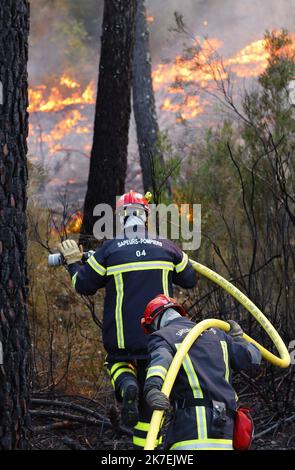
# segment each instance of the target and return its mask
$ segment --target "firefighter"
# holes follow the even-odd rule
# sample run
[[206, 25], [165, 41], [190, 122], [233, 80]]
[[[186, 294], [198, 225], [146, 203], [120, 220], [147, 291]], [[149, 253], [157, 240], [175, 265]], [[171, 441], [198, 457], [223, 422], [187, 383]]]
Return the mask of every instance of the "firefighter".
[[[172, 450], [233, 450], [233, 443], [234, 418], [237, 407], [237, 397], [231, 383], [231, 369], [254, 371], [259, 365], [261, 361], [260, 351], [253, 345], [247, 342], [242, 338], [243, 332], [240, 326], [234, 321], [230, 320], [230, 327], [229, 335], [218, 329], [206, 330], [193, 345], [186, 356], [175, 382], [171, 395], [171, 404], [173, 408], [173, 418], [167, 432], [165, 447]], [[160, 391], [168, 369], [173, 358], [182, 341], [195, 324], [186, 317], [186, 311], [177, 301], [167, 295], [159, 295], [148, 304], [141, 322], [145, 332], [148, 336], [149, 361], [144, 391], [145, 398], [149, 406], [154, 410], [168, 410], [170, 406], [170, 401], [165, 394]]]
[[147, 339], [141, 328], [140, 323], [146, 304], [158, 294], [173, 295], [173, 283], [185, 288], [193, 288], [196, 282], [196, 275], [185, 253], [169, 240], [158, 237], [148, 238], [146, 225], [149, 212], [149, 205], [147, 199], [135, 191], [131, 191], [119, 198], [116, 209], [119, 215], [123, 230], [122, 237], [105, 241], [88, 260], [85, 264], [81, 263], [81, 251], [73, 240], [64, 241], [59, 248], [67, 263], [73, 286], [78, 293], [84, 295], [94, 295], [99, 288], [106, 287], [102, 329], [104, 346], [107, 352], [106, 365], [118, 401], [122, 402], [121, 421], [130, 426], [135, 426], [133, 441], [136, 446], [143, 447], [151, 416], [151, 411], [143, 398], [143, 388], [146, 374], [147, 354]]

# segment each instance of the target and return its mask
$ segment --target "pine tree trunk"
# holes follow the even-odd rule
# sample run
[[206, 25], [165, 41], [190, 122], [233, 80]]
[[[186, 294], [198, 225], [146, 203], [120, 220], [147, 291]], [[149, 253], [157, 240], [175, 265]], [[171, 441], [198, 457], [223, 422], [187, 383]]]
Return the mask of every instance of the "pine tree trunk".
[[28, 126], [27, 70], [29, 22], [29, 4], [27, 0], [0, 0], [0, 76], [2, 100], [0, 106], [0, 449], [23, 449], [28, 447], [28, 436], [29, 416], [28, 412], [29, 390], [29, 371], [30, 345], [26, 301], [27, 303], [26, 230], [26, 223], [27, 143]]
[[[149, 42], [149, 31], [147, 23], [146, 14], [145, 0], [137, 0], [136, 29], [133, 68], [133, 106], [137, 132], [137, 136], [143, 180], [144, 191], [149, 191], [154, 189], [155, 168], [163, 167], [164, 161], [163, 156], [157, 147], [157, 142], [159, 133], [152, 80], [152, 73], [151, 58]], [[165, 188], [169, 189], [169, 184], [167, 183]]]
[[93, 210], [98, 203], [105, 203], [114, 207], [115, 197], [124, 193], [127, 164], [128, 136], [131, 107], [130, 103], [132, 68], [132, 61], [135, 27], [136, 0], [105, 0], [104, 8], [102, 40], [96, 108], [95, 116], [93, 145], [91, 155], [90, 167], [87, 192], [84, 207], [84, 217], [80, 240], [87, 247], [93, 235], [93, 227], [94, 223]]

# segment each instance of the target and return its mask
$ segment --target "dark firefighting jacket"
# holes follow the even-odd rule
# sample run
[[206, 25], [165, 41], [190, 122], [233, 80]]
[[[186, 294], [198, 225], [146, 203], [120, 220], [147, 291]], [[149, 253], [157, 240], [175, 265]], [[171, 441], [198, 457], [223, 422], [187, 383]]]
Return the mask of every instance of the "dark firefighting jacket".
[[190, 263], [186, 254], [171, 241], [161, 238], [147, 238], [146, 230], [140, 230], [135, 238], [117, 238], [105, 241], [87, 261], [84, 265], [76, 262], [68, 267], [72, 278], [72, 283], [77, 292], [83, 295], [93, 295], [99, 288], [106, 287], [103, 317], [103, 340], [105, 348], [109, 355], [119, 360], [129, 358], [138, 359], [147, 357], [147, 338], [141, 327], [140, 321], [147, 303], [159, 294], [173, 295], [173, 283], [185, 288], [192, 288], [196, 282], [196, 274]]
[[[233, 413], [237, 406], [237, 396], [231, 384], [231, 369], [238, 370], [250, 370], [259, 366], [261, 359], [261, 354], [257, 348], [241, 338], [233, 340], [231, 336], [218, 329], [213, 328], [204, 332], [192, 346], [185, 358], [172, 390], [170, 398], [175, 407], [176, 413], [170, 436], [170, 446], [174, 449], [232, 449]], [[144, 390], [145, 395], [152, 388], [161, 388], [171, 362], [181, 343], [189, 331], [196, 325], [185, 317], [178, 317], [166, 326], [150, 335], [148, 344], [149, 356], [149, 363]], [[212, 408], [213, 402], [225, 403], [228, 416], [225, 428], [217, 437], [212, 431]]]

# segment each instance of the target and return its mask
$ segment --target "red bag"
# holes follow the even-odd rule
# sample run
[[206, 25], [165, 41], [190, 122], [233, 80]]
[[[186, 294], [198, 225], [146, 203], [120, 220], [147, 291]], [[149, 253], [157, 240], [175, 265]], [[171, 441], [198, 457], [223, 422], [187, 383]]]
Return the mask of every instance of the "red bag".
[[254, 424], [252, 418], [250, 414], [250, 408], [241, 408], [236, 409], [234, 424], [233, 446], [235, 450], [249, 450], [254, 432]]

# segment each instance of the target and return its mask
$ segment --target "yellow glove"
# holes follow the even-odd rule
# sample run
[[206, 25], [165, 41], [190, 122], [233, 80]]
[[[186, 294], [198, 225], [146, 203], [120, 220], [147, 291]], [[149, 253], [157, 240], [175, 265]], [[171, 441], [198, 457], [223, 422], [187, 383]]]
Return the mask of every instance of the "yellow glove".
[[83, 253], [83, 248], [81, 244], [79, 248], [77, 244], [74, 240], [66, 240], [64, 241], [58, 245], [58, 248], [60, 252], [63, 256], [67, 264], [68, 265], [72, 264], [76, 262], [81, 261]]

